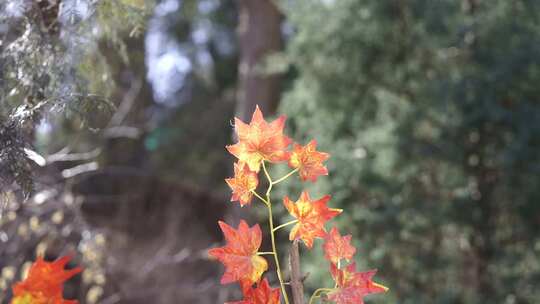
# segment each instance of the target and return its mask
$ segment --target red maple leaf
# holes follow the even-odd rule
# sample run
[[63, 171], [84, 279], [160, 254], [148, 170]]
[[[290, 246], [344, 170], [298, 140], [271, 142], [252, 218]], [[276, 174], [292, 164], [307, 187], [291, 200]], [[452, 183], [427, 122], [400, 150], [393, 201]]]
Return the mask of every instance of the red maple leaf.
[[238, 201], [241, 206], [252, 203], [251, 202], [253, 195], [251, 191], [256, 189], [258, 185], [258, 174], [250, 170], [248, 166], [243, 163], [238, 164], [234, 163], [234, 177], [225, 179], [226, 182], [233, 191], [231, 201]]
[[299, 221], [293, 228], [290, 233], [290, 240], [300, 239], [305, 243], [308, 248], [312, 248], [314, 239], [317, 237], [321, 238], [326, 235], [326, 231], [324, 227], [325, 222], [342, 212], [342, 209], [332, 209], [325, 206], [331, 197], [327, 195], [318, 200], [312, 201], [307, 191], [303, 191], [299, 199], [294, 203], [287, 197], [284, 198], [284, 204], [289, 213]]
[[341, 237], [336, 227], [333, 227], [330, 231], [325, 237], [325, 241], [323, 245], [324, 254], [326, 259], [330, 261], [331, 263], [336, 264], [342, 259], [351, 260], [354, 255], [356, 251], [355, 247], [351, 245], [351, 240], [352, 236], [348, 235]]
[[10, 304], [46, 304], [50, 303], [57, 304], [74, 304], [78, 303], [77, 301], [63, 300], [63, 283], [73, 276], [82, 271], [80, 267], [68, 270], [64, 269], [71, 258], [67, 256], [59, 259], [53, 262], [46, 262], [39, 256], [30, 268], [26, 279], [13, 285], [13, 298]]
[[244, 295], [244, 300], [240, 301], [225, 303], [228, 304], [280, 304], [280, 292], [279, 288], [271, 288], [266, 278], [258, 284], [257, 288], [252, 288], [251, 286], [243, 291]]
[[317, 141], [313, 140], [304, 146], [295, 143], [288, 163], [291, 168], [298, 168], [300, 177], [304, 181], [308, 180], [315, 182], [318, 176], [324, 175], [328, 175], [328, 170], [323, 164], [329, 157], [328, 153], [316, 151]]
[[354, 262], [345, 268], [339, 269], [333, 264], [331, 264], [331, 273], [337, 285], [337, 288], [327, 294], [328, 299], [338, 304], [362, 304], [364, 303], [363, 299], [366, 295], [385, 292], [388, 288], [372, 281], [372, 277], [376, 274], [376, 270], [372, 270], [364, 272], [356, 272], [356, 266]]
[[258, 223], [250, 228], [244, 220], [241, 220], [237, 230], [219, 220], [219, 225], [223, 233], [227, 243], [225, 247], [214, 248], [209, 251], [209, 255], [217, 259], [225, 265], [226, 270], [221, 280], [222, 284], [238, 281], [244, 286], [251, 285], [259, 281], [263, 272], [267, 270], [268, 266], [266, 260], [257, 254], [259, 248], [262, 240], [262, 233]]
[[226, 147], [229, 152], [238, 158], [239, 162], [247, 164], [252, 171], [259, 172], [261, 163], [263, 160], [275, 163], [288, 160], [290, 152], [286, 151], [291, 142], [291, 139], [283, 135], [283, 130], [286, 118], [283, 114], [271, 123], [265, 121], [263, 115], [258, 106], [257, 106], [249, 124], [244, 123], [239, 119], [235, 117], [235, 128], [238, 138], [238, 143]]

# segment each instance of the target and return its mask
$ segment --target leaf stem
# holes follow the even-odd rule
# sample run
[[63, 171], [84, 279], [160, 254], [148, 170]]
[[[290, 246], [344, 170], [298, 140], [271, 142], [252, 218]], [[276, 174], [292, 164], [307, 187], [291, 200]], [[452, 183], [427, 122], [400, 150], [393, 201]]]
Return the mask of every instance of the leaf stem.
[[[340, 264], [341, 266], [340, 261], [341, 261], [340, 258], [337, 262], [337, 266], [336, 264], [338, 271], [340, 268]], [[334, 286], [334, 288], [337, 288], [337, 279]]]
[[293, 220], [278, 226], [273, 229], [274, 232], [284, 227], [294, 224], [298, 222], [298, 220]]
[[273, 182], [274, 185], [279, 183], [285, 180], [292, 175], [296, 173], [299, 169], [297, 168], [293, 170], [284, 176], [274, 181]]
[[267, 169], [264, 161], [262, 161], [262, 167], [265, 174], [269, 183], [269, 186], [266, 192], [266, 194], [267, 202], [270, 203], [270, 198], [269, 198], [274, 182], [273, 182]]
[[334, 290], [330, 288], [320, 288], [316, 290], [315, 290], [311, 297], [309, 301], [309, 304], [312, 304], [315, 299], [320, 297], [319, 293], [324, 292], [329, 292]]
[[309, 303], [307, 304], [312, 304], [313, 302], [316, 298], [320, 298], [320, 297], [319, 295], [315, 295], [315, 292], [310, 298]]
[[257, 252], [257, 255], [273, 255], [276, 253], [272, 252]]
[[255, 196], [268, 206], [269, 204], [269, 202], [258, 194], [255, 190], [251, 190], [251, 191], [254, 195]]

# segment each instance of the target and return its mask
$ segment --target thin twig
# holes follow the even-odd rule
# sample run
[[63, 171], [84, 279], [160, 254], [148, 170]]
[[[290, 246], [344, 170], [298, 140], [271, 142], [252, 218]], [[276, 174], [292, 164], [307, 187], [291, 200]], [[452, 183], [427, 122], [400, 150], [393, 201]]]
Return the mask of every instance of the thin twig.
[[290, 221], [286, 223], [282, 224], [278, 226], [273, 229], [274, 232], [284, 227], [294, 224], [298, 222], [298, 220], [293, 220], [291, 221]]
[[267, 200], [263, 198], [254, 190], [251, 191], [254, 195], [255, 196], [264, 203], [266, 204], [264, 205], [268, 205], [269, 204]]
[[296, 173], [299, 169], [297, 168], [293, 170], [289, 172], [289, 173], [282, 177], [274, 181], [273, 182], [274, 185], [279, 183], [285, 180], [292, 175]]
[[290, 257], [291, 279], [291, 285], [294, 303], [295, 304], [304, 304], [304, 292], [301, 272], [300, 268], [299, 249], [298, 240], [294, 240], [290, 250]]
[[289, 301], [282, 276], [282, 272], [280, 267], [279, 256], [277, 252], [277, 248], [276, 244], [274, 226], [273, 222], [273, 218], [272, 205], [270, 195], [272, 188], [273, 182], [268, 172], [264, 161], [262, 161], [262, 167], [265, 174], [267, 178], [269, 184], [268, 188], [266, 192], [266, 199], [265, 201], [267, 206], [270, 235], [271, 237], [272, 251], [274, 254], [274, 261], [276, 265], [276, 271], [285, 303], [285, 304], [289, 304]]

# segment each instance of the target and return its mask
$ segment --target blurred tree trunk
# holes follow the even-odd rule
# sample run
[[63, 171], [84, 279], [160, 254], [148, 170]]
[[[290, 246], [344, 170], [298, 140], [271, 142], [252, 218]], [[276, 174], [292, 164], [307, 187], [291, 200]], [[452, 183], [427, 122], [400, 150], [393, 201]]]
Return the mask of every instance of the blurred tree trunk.
[[111, 71], [116, 87], [112, 94], [111, 99], [116, 105], [118, 109], [110, 121], [105, 132], [105, 143], [100, 166], [124, 166], [134, 168], [143, 169], [148, 166], [149, 157], [144, 145], [144, 137], [148, 123], [148, 109], [153, 103], [152, 87], [145, 78], [146, 70], [144, 59], [144, 37], [123, 39], [128, 50], [128, 58], [124, 59], [115, 47], [105, 42], [100, 43], [100, 50], [104, 54]]
[[258, 68], [263, 61], [265, 56], [282, 50], [283, 44], [281, 33], [281, 25], [282, 15], [274, 3], [269, 0], [239, 0], [239, 17], [238, 34], [240, 50], [239, 77], [239, 86], [237, 96], [237, 101], [236, 116], [245, 121], [250, 119], [254, 109], [258, 103], [264, 113], [274, 113], [279, 102], [280, 94], [280, 81], [281, 75], [276, 74], [268, 75], [264, 75]]

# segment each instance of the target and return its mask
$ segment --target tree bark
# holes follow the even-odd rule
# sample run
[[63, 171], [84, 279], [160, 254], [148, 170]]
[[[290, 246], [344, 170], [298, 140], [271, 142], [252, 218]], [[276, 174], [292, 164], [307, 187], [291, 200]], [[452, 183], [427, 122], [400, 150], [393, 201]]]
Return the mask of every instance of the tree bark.
[[259, 105], [261, 109], [264, 113], [273, 114], [275, 111], [279, 102], [280, 94], [280, 80], [281, 76], [277, 74], [270, 75], [262, 73], [256, 68], [267, 55], [282, 50], [283, 45], [281, 33], [281, 25], [282, 15], [274, 3], [270, 0], [239, 0], [239, 23], [237, 31], [239, 40], [240, 52], [239, 75], [239, 86], [237, 94], [237, 101], [236, 116], [245, 121], [249, 121], [256, 105]]

